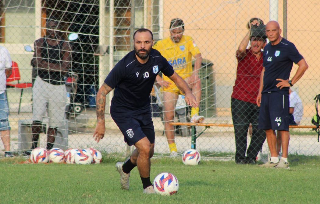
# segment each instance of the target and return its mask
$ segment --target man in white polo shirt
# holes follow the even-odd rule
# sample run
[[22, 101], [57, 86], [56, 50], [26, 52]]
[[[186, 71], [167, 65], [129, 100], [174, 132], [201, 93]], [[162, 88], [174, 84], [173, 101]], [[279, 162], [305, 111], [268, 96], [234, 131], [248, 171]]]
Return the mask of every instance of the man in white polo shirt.
[[1, 46], [0, 47], [0, 127], [1, 139], [3, 143], [5, 151], [5, 157], [11, 157], [13, 156], [11, 152], [10, 151], [10, 126], [8, 118], [9, 114], [9, 110], [8, 103], [6, 95], [6, 79], [11, 75], [12, 71], [12, 61], [10, 55], [8, 51], [5, 47]]

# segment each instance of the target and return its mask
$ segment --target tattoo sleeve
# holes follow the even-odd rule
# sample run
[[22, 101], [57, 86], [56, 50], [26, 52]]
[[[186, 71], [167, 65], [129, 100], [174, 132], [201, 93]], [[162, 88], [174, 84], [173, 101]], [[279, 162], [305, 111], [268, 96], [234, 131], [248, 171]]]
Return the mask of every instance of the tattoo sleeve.
[[96, 107], [97, 121], [100, 122], [104, 121], [105, 119], [105, 110], [106, 100], [106, 96], [112, 89], [112, 88], [108, 86], [108, 85], [104, 83], [99, 90], [97, 94], [96, 103]]

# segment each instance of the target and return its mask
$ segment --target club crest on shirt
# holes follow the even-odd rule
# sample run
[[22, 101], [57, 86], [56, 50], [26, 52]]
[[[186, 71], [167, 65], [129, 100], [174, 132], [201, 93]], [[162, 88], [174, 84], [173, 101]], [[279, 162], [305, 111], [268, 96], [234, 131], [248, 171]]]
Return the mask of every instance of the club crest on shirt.
[[129, 138], [133, 138], [134, 134], [133, 130], [132, 129], [128, 129], [127, 131], [126, 129], [126, 132]]
[[275, 55], [277, 58], [280, 54], [280, 51], [277, 50], [275, 53]]
[[185, 46], [183, 45], [181, 45], [180, 48], [181, 51], [185, 51]]
[[158, 65], [154, 65], [156, 66], [153, 66], [153, 73], [156, 74], [157, 74], [159, 70]]

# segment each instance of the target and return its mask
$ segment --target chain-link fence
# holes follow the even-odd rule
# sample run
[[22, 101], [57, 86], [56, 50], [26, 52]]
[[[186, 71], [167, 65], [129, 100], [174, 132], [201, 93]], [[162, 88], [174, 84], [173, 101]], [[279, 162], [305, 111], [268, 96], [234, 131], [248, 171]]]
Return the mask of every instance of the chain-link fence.
[[[120, 59], [133, 49], [132, 33], [137, 29], [144, 27], [153, 31], [155, 42], [170, 36], [169, 26], [172, 18], [182, 18], [185, 25], [184, 35], [191, 36], [199, 49], [203, 58], [199, 75], [201, 82], [201, 101], [199, 114], [205, 117], [205, 122], [217, 124], [233, 124], [231, 113], [231, 97], [236, 78], [238, 61], [235, 54], [239, 44], [248, 32], [247, 23], [252, 17], [258, 17], [266, 23], [271, 19], [278, 21], [282, 30], [282, 35], [294, 44], [307, 61], [309, 68], [293, 89], [300, 96], [303, 106], [303, 115], [300, 125], [311, 125], [311, 118], [315, 115], [314, 98], [318, 93], [318, 73], [315, 68], [318, 61], [318, 26], [316, 14], [320, 6], [317, 0], [297, 1], [232, 0], [228, 1], [220, 0], [215, 1], [203, 0], [196, 1], [150, 0], [42, 0], [1, 0], [0, 38], [2, 45], [9, 50], [12, 60], [17, 63], [21, 76], [20, 80], [9, 83], [32, 83], [32, 70], [36, 66], [30, 62], [35, 58], [37, 49], [35, 41], [49, 35], [50, 30], [54, 30], [70, 47], [70, 52], [72, 57], [68, 58], [67, 74], [61, 73], [58, 77], [62, 85], [67, 87], [66, 97], [62, 95], [63, 104], [49, 103], [47, 107], [53, 113], [62, 108], [67, 113], [60, 121], [60, 126], [57, 131], [56, 143], [62, 145], [63, 149], [72, 148], [94, 147], [102, 151], [124, 153], [127, 149], [123, 136], [109, 114], [109, 110], [112, 93], [107, 97], [106, 120], [106, 137], [97, 144], [92, 137], [96, 123], [95, 106], [95, 94], [109, 72]], [[36, 100], [32, 94], [34, 88], [18, 87], [14, 88], [7, 86], [7, 92], [10, 114], [9, 118], [11, 129], [11, 151], [23, 151], [31, 148], [33, 112], [39, 108], [34, 106]], [[227, 153], [233, 155], [235, 151], [235, 137], [233, 127], [213, 127], [202, 134], [197, 140], [197, 150], [215, 153]], [[319, 144], [316, 132], [310, 129], [297, 129], [290, 130], [291, 136], [289, 154], [319, 155]], [[154, 125], [156, 132], [156, 141], [155, 152], [162, 154], [169, 153], [168, 143], [165, 135], [161, 104], [157, 99], [161, 98], [161, 89], [155, 89], [151, 95]], [[175, 127], [175, 140], [179, 153], [191, 147], [190, 129], [183, 127]], [[46, 132], [50, 131], [50, 114], [45, 114], [42, 123], [39, 146], [45, 147], [47, 142]], [[59, 98], [53, 91], [43, 90], [43, 85], [37, 85], [42, 92], [41, 96], [46, 94], [51, 99]], [[190, 121], [176, 110], [175, 121]], [[52, 19], [57, 23], [56, 28], [48, 27], [48, 22]], [[62, 56], [56, 59], [61, 65], [66, 58]], [[298, 67], [294, 65], [290, 79], [295, 73]], [[262, 150], [266, 153], [268, 148], [266, 141]], [[62, 48], [55, 48], [66, 52], [66, 48], [61, 44]], [[181, 113], [188, 113], [189, 109], [184, 108]], [[46, 48], [42, 43], [40, 48]], [[25, 48], [28, 44], [32, 48]], [[34, 75], [39, 77], [39, 72]], [[199, 126], [198, 131], [203, 130]], [[248, 143], [250, 138], [248, 133]]]

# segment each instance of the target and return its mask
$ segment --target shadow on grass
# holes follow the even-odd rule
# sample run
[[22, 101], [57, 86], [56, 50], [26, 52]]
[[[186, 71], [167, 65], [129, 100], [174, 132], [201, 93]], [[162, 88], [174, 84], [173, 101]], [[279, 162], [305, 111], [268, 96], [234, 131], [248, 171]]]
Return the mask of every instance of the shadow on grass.
[[303, 164], [319, 164], [320, 158], [320, 156], [313, 156], [299, 155], [295, 154], [293, 155], [289, 155], [290, 166], [297, 166]]

